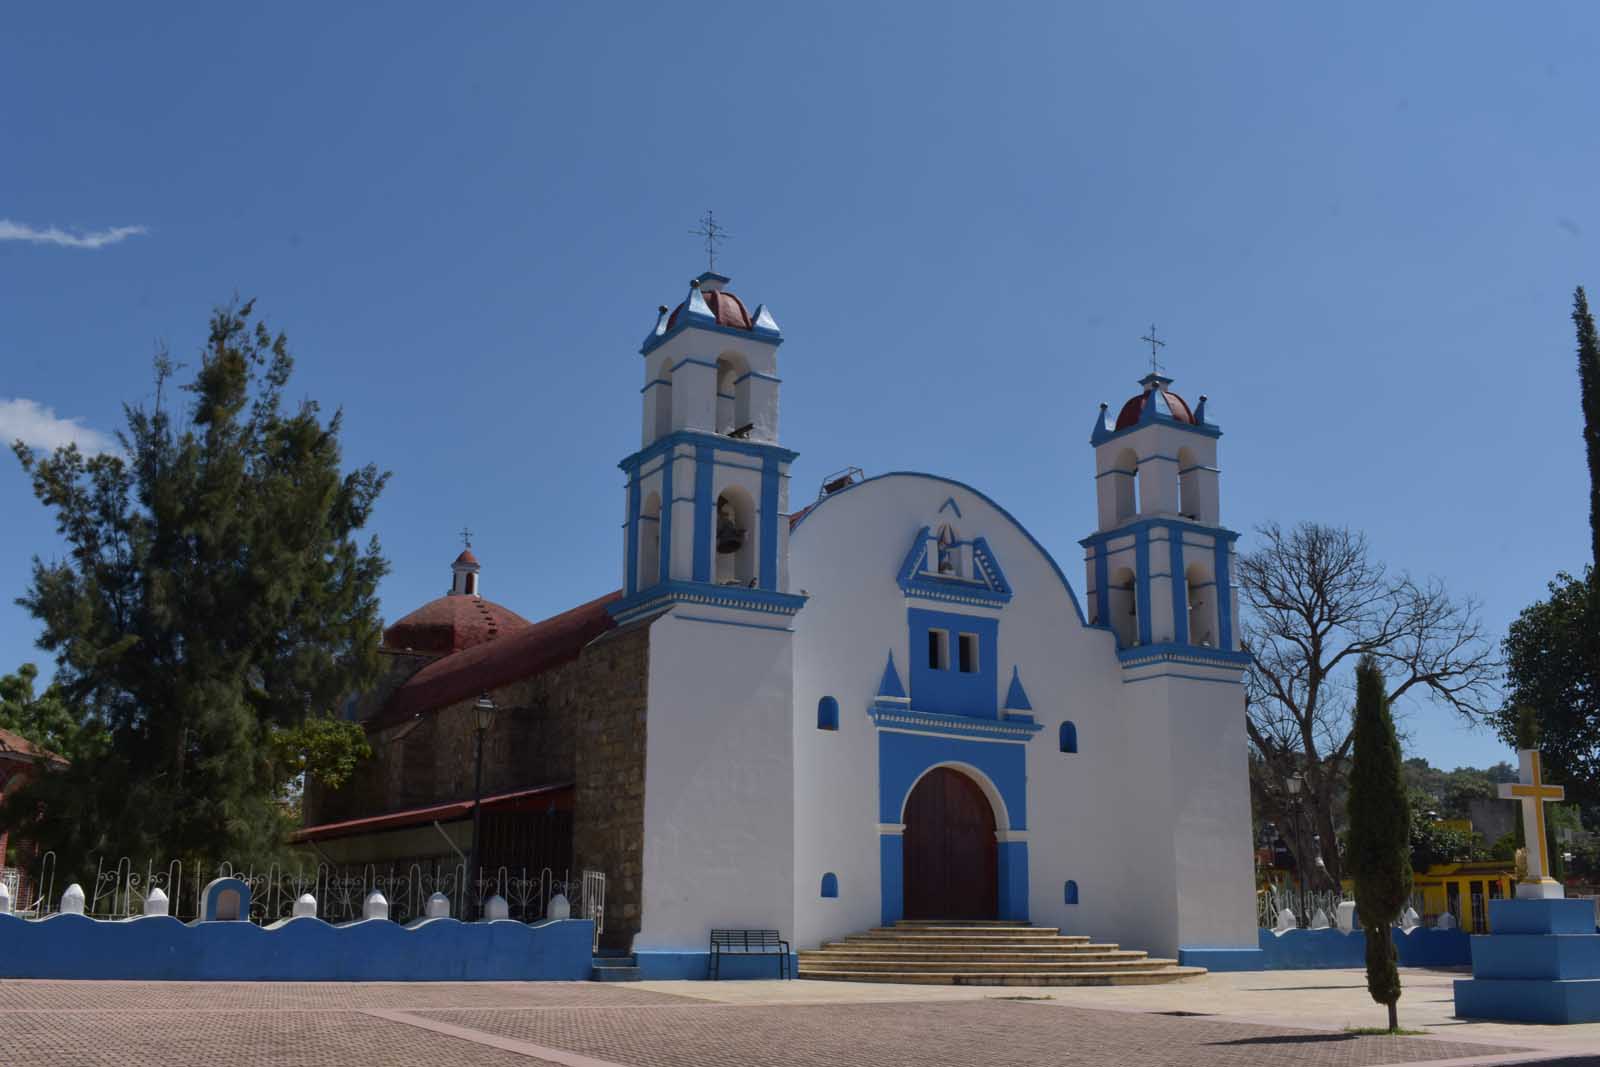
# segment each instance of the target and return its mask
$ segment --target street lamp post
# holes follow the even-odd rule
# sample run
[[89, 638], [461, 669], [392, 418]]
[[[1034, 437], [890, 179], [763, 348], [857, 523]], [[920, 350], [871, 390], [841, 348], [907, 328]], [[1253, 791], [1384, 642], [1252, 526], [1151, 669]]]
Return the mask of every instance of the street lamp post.
[[1290, 801], [1293, 824], [1295, 872], [1299, 888], [1299, 904], [1302, 914], [1306, 907], [1306, 898], [1305, 845], [1302, 822], [1303, 804], [1300, 795], [1305, 784], [1304, 774], [1297, 771], [1285, 779], [1285, 788]]
[[480, 859], [481, 835], [481, 807], [484, 739], [493, 722], [496, 706], [486, 691], [479, 697], [474, 706], [476, 721], [476, 751], [472, 841], [463, 902], [472, 901], [472, 908], [462, 907], [464, 917], [475, 918], [481, 914], [481, 905], [471, 894], [469, 889], [478, 870]]

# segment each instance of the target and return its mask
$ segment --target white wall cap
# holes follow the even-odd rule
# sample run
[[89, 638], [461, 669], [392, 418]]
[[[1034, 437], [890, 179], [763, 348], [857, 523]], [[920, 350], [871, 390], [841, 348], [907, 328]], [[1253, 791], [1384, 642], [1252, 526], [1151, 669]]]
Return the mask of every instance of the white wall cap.
[[311, 893], [304, 893], [297, 898], [292, 909], [292, 917], [315, 917], [317, 913], [317, 901]]
[[546, 912], [546, 918], [553, 920], [571, 918], [571, 907], [568, 898], [563, 894], [557, 893], [550, 900]]
[[504, 897], [496, 894], [486, 900], [483, 907], [483, 920], [489, 921], [503, 920], [509, 918], [509, 909], [508, 904]]
[[169, 898], [162, 889], [156, 887], [151, 889], [143, 904], [143, 914], [150, 916], [165, 916], [169, 914]]
[[363, 905], [363, 919], [387, 919], [389, 909], [387, 900], [381, 892], [374, 890], [365, 898]]
[[9, 914], [12, 910], [12, 899], [9, 889], [4, 882], [0, 882], [0, 914]]
[[85, 898], [84, 891], [79, 883], [71, 883], [63, 894], [60, 906], [60, 912], [64, 914], [70, 914], [83, 915], [85, 908]]
[[425, 917], [430, 918], [447, 918], [450, 914], [450, 903], [448, 897], [438, 891], [428, 897], [425, 903]]

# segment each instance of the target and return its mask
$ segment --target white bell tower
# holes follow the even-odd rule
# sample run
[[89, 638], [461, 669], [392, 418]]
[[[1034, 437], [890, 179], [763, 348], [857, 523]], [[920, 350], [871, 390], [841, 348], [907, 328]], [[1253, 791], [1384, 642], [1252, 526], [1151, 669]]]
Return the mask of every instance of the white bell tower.
[[1168, 645], [1236, 651], [1235, 600], [1232, 578], [1234, 532], [1220, 525], [1217, 443], [1222, 431], [1206, 420], [1206, 396], [1193, 408], [1168, 388], [1173, 379], [1152, 371], [1141, 380], [1142, 392], [1128, 401], [1113, 420], [1103, 403], [1091, 437], [1096, 459], [1098, 530], [1081, 542], [1086, 551], [1091, 623], [1115, 631], [1120, 649]]

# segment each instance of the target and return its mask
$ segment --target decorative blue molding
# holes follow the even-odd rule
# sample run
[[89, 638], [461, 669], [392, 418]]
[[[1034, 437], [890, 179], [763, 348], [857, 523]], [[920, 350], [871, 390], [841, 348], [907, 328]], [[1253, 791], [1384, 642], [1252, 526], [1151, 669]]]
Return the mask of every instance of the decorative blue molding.
[[775, 592], [779, 583], [779, 570], [778, 547], [779, 523], [784, 521], [778, 512], [779, 486], [779, 458], [769, 453], [763, 456], [761, 481], [759, 558], [757, 571], [760, 588]]
[[825, 696], [819, 700], [817, 715], [817, 728], [821, 730], [837, 731], [839, 727], [839, 705], [837, 699], [831, 696]]
[[886, 926], [891, 926], [903, 917], [904, 896], [903, 837], [900, 833], [880, 833], [880, 882], [882, 923]]
[[1122, 649], [1118, 650], [1118, 658], [1125, 669], [1159, 663], [1166, 664], [1178, 664], [1239, 669], [1250, 666], [1251, 658], [1248, 652], [1175, 643], [1161, 643]]
[[[782, 344], [783, 340], [773, 321], [771, 330], [748, 330], [725, 326], [715, 321], [714, 317], [707, 321], [680, 314], [679, 320], [668, 329], [664, 328], [666, 316], [660, 322], [664, 329], [659, 333], [653, 332], [642, 344], [639, 350], [641, 356], [646, 356], [657, 348], [690, 329], [703, 332], [721, 334], [741, 338], [754, 343], [767, 345], [774, 348]], [[772, 321], [768, 314], [768, 322]]]
[[671, 580], [657, 584], [609, 605], [607, 610], [621, 625], [665, 610], [678, 603], [702, 604], [715, 607], [732, 608], [788, 617], [797, 613], [807, 600], [807, 596], [736, 586], [724, 586], [705, 583]]
[[822, 876], [820, 890], [820, 897], [824, 899], [835, 899], [839, 897], [839, 887], [837, 875], [833, 872], [827, 872]]
[[705, 431], [684, 429], [671, 432], [620, 461], [618, 467], [630, 475], [643, 464], [681, 444], [689, 446], [707, 445], [716, 450], [763, 458], [773, 454], [783, 463], [790, 463], [800, 454], [777, 445], [747, 441]]
[[1152, 624], [1150, 615], [1152, 603], [1149, 555], [1149, 527], [1142, 527], [1135, 532], [1136, 582], [1138, 638], [1141, 645], [1149, 645], [1152, 640]]
[[780, 625], [770, 625], [681, 613], [676, 616], [678, 619], [715, 625], [790, 633], [794, 632], [792, 627]]
[[[978, 782], [992, 805], [997, 829], [1020, 831], [1027, 829], [1026, 749], [1023, 743], [993, 743], [1015, 739], [949, 736], [919, 732], [906, 732], [903, 724], [880, 725], [879, 742], [879, 824], [892, 825], [903, 823], [905, 803], [916, 783], [935, 766], [950, 766]], [[949, 735], [966, 723], [938, 732]], [[884, 713], [886, 718], [899, 713]]]
[[[639, 518], [641, 503], [641, 488], [638, 476], [634, 475], [628, 482], [628, 514], [626, 528], [626, 545], [627, 557], [625, 571], [625, 595], [633, 595], [638, 589]], [[658, 563], [658, 578], [661, 570]]]
[[1063, 721], [1059, 728], [1059, 751], [1064, 754], [1076, 754], [1078, 750], [1078, 740], [1076, 726], [1072, 721]]
[[878, 728], [959, 737], [973, 740], [1022, 744], [1027, 742], [1042, 729], [1042, 725], [1027, 718], [985, 719], [917, 710], [909, 707], [893, 708], [874, 705], [869, 708], [868, 714]]
[[781, 384], [782, 379], [777, 376], [755, 371], [749, 371], [734, 380], [735, 385], [744, 382], [745, 380], [753, 378], [757, 380], [770, 382], [776, 384]]
[[676, 465], [672, 456], [668, 456], [663, 464], [661, 474], [661, 495], [663, 502], [659, 532], [657, 572], [658, 583], [670, 579], [672, 570], [672, 538], [674, 526], [671, 501], [673, 496], [674, 469]]
[[865, 485], [884, 479], [896, 477], [918, 478], [940, 483], [964, 490], [993, 508], [1019, 531], [1050, 565], [1071, 603], [1081, 625], [1089, 626], [1073, 587], [1055, 559], [1044, 547], [1013, 515], [987, 495], [967, 484], [948, 478], [923, 472], [896, 471], [867, 478], [831, 493], [802, 515], [791, 529], [791, 534], [830, 502]]
[[693, 579], [698, 582], [708, 582], [711, 578], [711, 549], [713, 537], [714, 503], [712, 496], [714, 473], [714, 452], [711, 445], [701, 442], [695, 445], [695, 460], [696, 464], [694, 488], [695, 498], [692, 568]]
[[980, 537], [971, 542], [974, 570], [979, 573], [972, 578], [943, 574], [927, 569], [928, 546], [932, 537], [931, 529], [924, 525], [916, 536], [897, 575], [897, 582], [906, 595], [955, 603], [997, 607], [1010, 603], [1013, 591], [985, 539]]
[[1186, 645], [1190, 642], [1189, 623], [1189, 607], [1186, 596], [1187, 583], [1178, 579], [1185, 574], [1183, 559], [1183, 545], [1180, 531], [1177, 537], [1169, 535], [1169, 577], [1171, 581], [1171, 595], [1174, 618], [1174, 642], [1181, 645]]
[[1231, 544], [1218, 541], [1215, 551], [1214, 575], [1217, 586], [1216, 594], [1219, 626], [1219, 648], [1231, 650], [1234, 646], [1234, 634], [1231, 569]]
[[1156, 516], [1131, 521], [1108, 530], [1098, 531], [1079, 540], [1079, 544], [1086, 549], [1096, 549], [1110, 541], [1133, 536], [1139, 531], [1159, 527], [1174, 531], [1189, 531], [1221, 542], [1232, 543], [1240, 537], [1237, 532], [1218, 526], [1208, 525], [1178, 516]]
[[937, 513], [941, 514], [947, 509], [953, 510], [957, 518], [961, 518], [962, 514], [958, 504], [952, 495], [940, 506]]

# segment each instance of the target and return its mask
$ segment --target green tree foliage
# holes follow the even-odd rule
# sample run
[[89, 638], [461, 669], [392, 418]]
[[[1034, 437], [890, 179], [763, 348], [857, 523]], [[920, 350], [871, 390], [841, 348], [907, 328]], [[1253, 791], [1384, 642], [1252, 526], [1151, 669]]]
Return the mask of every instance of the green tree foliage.
[[82, 750], [95, 744], [99, 735], [91, 729], [86, 730], [72, 713], [59, 687], [52, 685], [41, 694], [34, 694], [38, 670], [33, 663], [23, 663], [15, 674], [0, 676], [0, 726], [53, 753], [69, 760], [77, 758]]
[[1591, 588], [1595, 581], [1593, 569], [1581, 579], [1562, 572], [1549, 586], [1549, 597], [1528, 607], [1512, 623], [1504, 643], [1506, 663], [1505, 702], [1488, 718], [1507, 745], [1518, 745], [1520, 716], [1522, 707], [1537, 712], [1545, 777], [1567, 789], [1567, 798], [1588, 810], [1600, 805], [1600, 691], [1590, 667], [1600, 627]]
[[56, 686], [81, 725], [104, 731], [105, 747], [58, 773], [42, 776], [10, 802], [6, 815], [68, 870], [95, 854], [257, 861], [282, 847], [287, 797], [307, 770], [335, 785], [366, 749], [359, 727], [332, 719], [328, 710], [375, 679], [380, 628], [375, 589], [386, 568], [375, 537], [364, 547], [355, 542], [388, 476], [372, 466], [341, 472], [340, 415], [324, 420], [314, 401], [286, 406], [282, 398], [294, 366], [284, 338], [254, 319], [248, 305], [216, 311], [181, 421], [163, 403], [174, 364], [158, 357], [154, 408], [127, 407], [121, 454], [86, 457], [71, 445], [45, 457], [14, 445], [38, 499], [54, 512], [69, 554], [59, 561], [34, 560], [31, 586], [19, 601], [43, 626], [39, 644], [57, 658]]
[[1402, 770], [1400, 749], [1389, 707], [1382, 670], [1374, 656], [1363, 656], [1357, 667], [1353, 749], [1349, 788], [1349, 853], [1345, 862], [1354, 882], [1357, 911], [1365, 933], [1369, 993], [1376, 1002], [1387, 1006], [1390, 1031], [1398, 1030], [1396, 1005], [1401, 992], [1391, 928], [1405, 905], [1412, 887], [1410, 810]]
[[[1440, 813], [1433, 807], [1433, 798], [1427, 793], [1415, 787], [1407, 790], [1410, 813], [1410, 866], [1414, 872], [1426, 872], [1432, 865], [1461, 862], [1482, 858], [1486, 855], [1475, 843], [1474, 835], [1441, 826], [1432, 816]], [[1407, 761], [1407, 772], [1413, 761]]]

